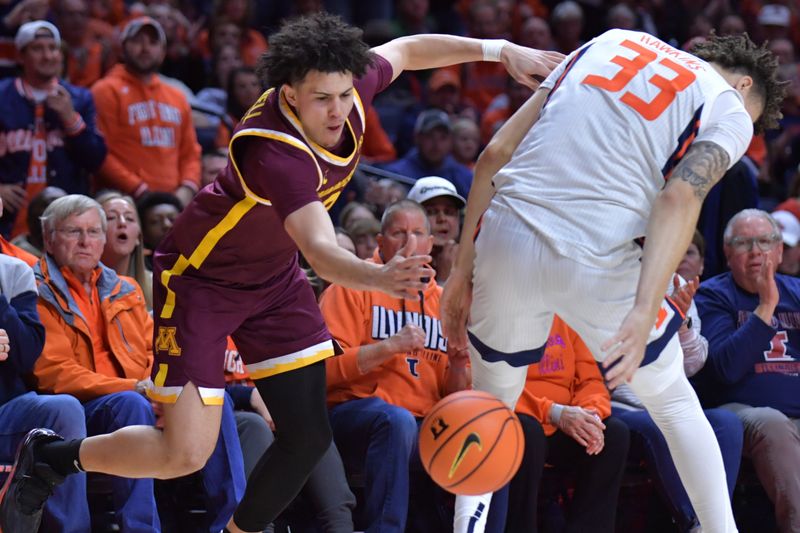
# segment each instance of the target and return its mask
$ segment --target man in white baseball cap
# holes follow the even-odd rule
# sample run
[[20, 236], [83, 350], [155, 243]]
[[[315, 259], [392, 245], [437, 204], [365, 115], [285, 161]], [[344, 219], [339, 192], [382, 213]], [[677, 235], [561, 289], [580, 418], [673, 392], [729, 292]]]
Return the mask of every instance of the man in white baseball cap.
[[14, 41], [16, 50], [21, 52], [26, 46], [36, 39], [49, 37], [54, 39], [56, 45], [60, 47], [61, 39], [58, 29], [50, 22], [43, 20], [36, 20], [21, 25], [16, 33]]
[[784, 249], [782, 259], [777, 268], [779, 273], [796, 276], [800, 273], [800, 237], [800, 222], [794, 214], [788, 211], [778, 210], [771, 213], [772, 218], [777, 222], [781, 230], [781, 234], [784, 245]]
[[98, 169], [106, 154], [106, 144], [96, 129], [94, 103], [89, 91], [60, 79], [63, 63], [60, 33], [54, 25], [44, 20], [35, 20], [20, 25], [15, 36], [16, 59], [20, 67], [19, 77], [7, 77], [0, 82], [0, 115], [3, 119], [0, 129], [0, 192], [5, 208], [0, 224], [0, 233], [13, 237], [27, 233], [27, 206], [46, 186], [56, 186], [69, 193], [89, 193], [89, 175]]
[[453, 183], [441, 177], [435, 176], [429, 176], [418, 179], [406, 197], [423, 205], [427, 214], [435, 244], [431, 253], [433, 259], [432, 266], [436, 271], [436, 279], [440, 285], [444, 284], [449, 274], [456, 256], [457, 244], [460, 234], [461, 219], [460, 212], [466, 203], [464, 198], [458, 193]]

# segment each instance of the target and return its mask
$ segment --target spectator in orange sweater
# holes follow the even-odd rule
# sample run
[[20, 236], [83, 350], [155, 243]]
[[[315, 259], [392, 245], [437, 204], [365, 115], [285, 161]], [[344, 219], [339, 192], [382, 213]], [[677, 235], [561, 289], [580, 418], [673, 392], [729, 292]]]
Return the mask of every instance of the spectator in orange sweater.
[[[401, 300], [378, 291], [363, 291], [350, 289], [334, 284], [323, 293], [321, 304], [322, 313], [331, 333], [344, 350], [343, 356], [326, 359], [328, 400], [334, 438], [348, 471], [356, 469], [364, 472], [366, 482], [364, 519], [369, 524], [366, 531], [385, 532], [403, 532], [405, 527], [409, 499], [410, 467], [419, 461], [416, 445], [419, 421], [444, 395], [470, 387], [470, 374], [465, 352], [460, 357], [447, 353], [447, 341], [441, 334], [439, 318], [439, 298], [443, 290], [431, 279], [418, 300]], [[425, 211], [417, 202], [402, 200], [389, 207], [384, 214], [378, 248], [373, 257], [374, 263], [385, 263], [396, 255], [424, 255], [430, 253], [433, 241]]]
[[200, 180], [200, 149], [192, 123], [190, 107], [184, 95], [176, 89], [161, 81], [157, 74], [165, 53], [165, 36], [160, 24], [148, 17], [140, 17], [128, 23], [121, 34], [123, 65], [116, 65], [106, 77], [96, 83], [92, 89], [97, 108], [98, 126], [107, 138], [115, 140], [109, 148], [109, 153], [99, 172], [100, 181], [95, 185], [111, 187], [137, 198], [149, 190], [174, 193], [185, 205], [197, 191]]
[[511, 482], [510, 488], [507, 532], [535, 532], [537, 527], [537, 495], [545, 462], [557, 468], [573, 472], [576, 478], [575, 489], [567, 517], [566, 531], [613, 532], [618, 495], [629, 444], [629, 433], [625, 424], [611, 416], [610, 397], [593, 356], [578, 335], [555, 315], [542, 361], [529, 367], [525, 388], [516, 406], [525, 436], [525, 451], [520, 469]]

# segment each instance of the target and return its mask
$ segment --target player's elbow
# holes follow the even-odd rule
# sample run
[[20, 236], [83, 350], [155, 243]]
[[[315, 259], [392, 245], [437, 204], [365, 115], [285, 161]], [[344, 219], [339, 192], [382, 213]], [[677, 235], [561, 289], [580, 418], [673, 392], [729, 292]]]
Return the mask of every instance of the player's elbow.
[[699, 195], [697, 190], [691, 185], [683, 181], [670, 181], [659, 193], [656, 201], [672, 210], [678, 210], [699, 211], [703, 201], [704, 196]]
[[513, 149], [506, 144], [493, 141], [491, 141], [481, 153], [476, 164], [482, 166], [487, 166], [495, 168], [500, 168], [510, 161], [513, 154]]

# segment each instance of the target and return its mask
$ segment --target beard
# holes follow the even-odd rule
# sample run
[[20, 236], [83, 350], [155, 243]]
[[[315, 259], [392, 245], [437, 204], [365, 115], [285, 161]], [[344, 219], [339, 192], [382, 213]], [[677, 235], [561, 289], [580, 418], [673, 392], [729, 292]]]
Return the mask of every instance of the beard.
[[125, 55], [123, 57], [126, 67], [138, 75], [148, 75], [157, 73], [162, 63], [156, 58], [139, 59]]

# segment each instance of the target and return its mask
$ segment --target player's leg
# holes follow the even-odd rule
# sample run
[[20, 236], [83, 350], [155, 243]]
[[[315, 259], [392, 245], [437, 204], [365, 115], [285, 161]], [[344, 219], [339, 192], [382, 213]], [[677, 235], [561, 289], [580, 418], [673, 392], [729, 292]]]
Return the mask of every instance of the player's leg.
[[356, 499], [349, 488], [342, 460], [335, 444], [331, 443], [328, 449], [312, 472], [303, 490], [303, 494], [310, 502], [321, 529], [327, 533], [353, 533], [353, 528], [352, 512], [356, 505]]
[[[166, 479], [186, 475], [202, 468], [214, 449], [219, 433], [225, 386], [223, 368], [227, 335], [237, 327], [247, 312], [247, 304], [252, 301], [251, 292], [222, 288], [206, 281], [174, 275], [170, 280], [168, 289], [161, 283], [154, 284], [154, 339], [153, 388], [147, 392], [151, 400], [164, 404], [164, 430], [146, 426], [132, 426], [84, 440], [80, 446], [80, 461], [83, 469], [125, 477]], [[159, 264], [155, 265], [154, 279], [160, 279]]]
[[[713, 431], [703, 412], [694, 390], [682, 373], [665, 386], [656, 373], [646, 372], [647, 366], [639, 369], [630, 384], [645, 406], [666, 440], [676, 468], [704, 532], [727, 532], [736, 531], [721, 452]], [[665, 347], [664, 352], [677, 352], [678, 361], [683, 360], [677, 335]]]
[[[554, 316], [547, 308], [548, 292], [541, 282], [541, 272], [549, 263], [550, 252], [529, 228], [506, 208], [493, 204], [483, 217], [480, 233], [476, 241], [473, 298], [470, 314], [469, 334], [473, 388], [492, 393], [513, 409], [524, 387], [527, 375], [527, 365], [540, 361]], [[492, 494], [475, 496], [460, 496], [456, 499], [454, 530], [458, 533], [469, 531], [480, 532], [484, 530]]]
[[311, 473], [332, 442], [332, 437], [326, 403], [325, 362], [321, 361], [310, 365], [269, 377], [255, 380], [256, 385], [276, 424], [276, 438], [260, 459], [249, 477], [245, 494], [234, 516], [233, 523], [243, 531], [262, 531], [297, 496]]
[[222, 407], [218, 405], [204, 405], [196, 385], [188, 383], [175, 403], [164, 407], [164, 430], [146, 426], [130, 426], [105, 435], [100, 435], [83, 440], [80, 447], [80, 464], [84, 470], [132, 478], [151, 478], [167, 479], [183, 476], [201, 469], [214, 449], [219, 431]]
[[[677, 469], [691, 500], [704, 531], [736, 531], [719, 444], [683, 371], [683, 355], [676, 332], [683, 320], [675, 309], [665, 300], [651, 334], [645, 358], [630, 385], [646, 407], [666, 439]], [[555, 310], [582, 338], [597, 359], [602, 359], [601, 345], [616, 333], [616, 329], [633, 306], [641, 266], [635, 258], [623, 259], [614, 269], [602, 269], [578, 264], [568, 258], [560, 257], [548, 272], [556, 274], [547, 281], [565, 295]]]
[[326, 400], [326, 383], [324, 359], [334, 354], [333, 342], [323, 320], [312, 289], [302, 271], [296, 267], [284, 273], [282, 278], [254, 293], [265, 303], [237, 328], [232, 337], [275, 423], [276, 437], [250, 475], [244, 496], [229, 527], [247, 531], [262, 531], [295, 498], [320, 459], [328, 449], [332, 440]]

